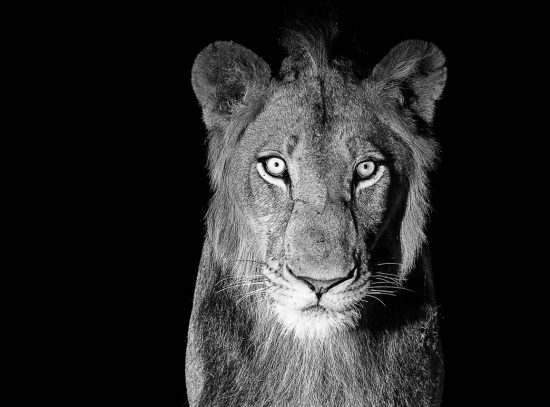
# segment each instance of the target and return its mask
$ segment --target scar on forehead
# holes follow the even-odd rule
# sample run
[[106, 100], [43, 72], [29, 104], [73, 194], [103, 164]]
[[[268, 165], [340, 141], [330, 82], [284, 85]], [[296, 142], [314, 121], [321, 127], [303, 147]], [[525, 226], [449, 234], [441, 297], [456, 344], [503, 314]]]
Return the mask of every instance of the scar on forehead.
[[297, 145], [299, 141], [299, 137], [296, 135], [290, 135], [286, 137], [285, 142], [285, 147], [287, 152], [289, 156], [292, 155], [293, 152]]

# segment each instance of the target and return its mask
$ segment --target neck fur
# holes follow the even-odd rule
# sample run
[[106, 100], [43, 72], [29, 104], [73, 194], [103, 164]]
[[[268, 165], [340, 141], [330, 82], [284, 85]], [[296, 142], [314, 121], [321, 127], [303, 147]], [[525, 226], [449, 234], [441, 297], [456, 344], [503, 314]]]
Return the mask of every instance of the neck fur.
[[436, 384], [433, 379], [432, 364], [438, 345], [435, 307], [425, 306], [419, 318], [374, 333], [363, 327], [337, 332], [324, 338], [299, 338], [284, 330], [268, 303], [252, 298], [237, 305], [234, 296], [217, 294], [205, 297], [198, 319], [203, 341], [202, 356], [208, 372], [200, 406], [336, 407], [353, 406], [428, 406]]

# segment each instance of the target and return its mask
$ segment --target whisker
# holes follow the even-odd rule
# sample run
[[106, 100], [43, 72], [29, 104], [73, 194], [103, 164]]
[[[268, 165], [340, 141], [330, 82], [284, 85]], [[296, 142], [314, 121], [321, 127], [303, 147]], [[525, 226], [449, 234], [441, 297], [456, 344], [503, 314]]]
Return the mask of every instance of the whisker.
[[380, 299], [375, 296], [366, 294], [365, 296], [371, 298], [375, 299], [381, 303], [385, 308], [386, 306], [386, 304]]
[[387, 263], [378, 263], [374, 265], [400, 265], [403, 263], [393, 263], [389, 262]]
[[272, 284], [272, 286], [268, 288], [270, 289], [269, 293], [271, 294], [274, 294], [279, 290], [283, 289], [285, 287], [279, 286], [281, 285]]
[[392, 283], [398, 283], [399, 279], [385, 276], [371, 276], [371, 280], [377, 280], [386, 281]]
[[260, 274], [254, 274], [242, 276], [231, 276], [225, 277], [219, 280], [215, 285], [217, 285], [227, 280], [232, 280], [236, 282], [240, 281], [244, 281], [253, 280], [254, 278], [265, 277], [266, 274], [275, 274], [276, 272], [274, 271], [272, 272], [268, 272]]
[[388, 291], [382, 290], [373, 290], [368, 292], [371, 294], [376, 294], [387, 295], [396, 296], [395, 292]]
[[374, 285], [368, 286], [369, 290], [382, 290], [395, 292], [398, 288], [399, 287], [391, 286], [384, 286], [380, 285], [376, 286]]
[[265, 281], [261, 281], [257, 282], [253, 282], [241, 284], [235, 284], [226, 286], [223, 288], [215, 292], [215, 294], [232, 288], [245, 287], [253, 285], [261, 284], [265, 284]]
[[264, 265], [267, 265], [267, 262], [254, 260], [250, 259], [235, 259], [228, 262], [247, 262], [256, 263]]
[[372, 283], [369, 287], [369, 288], [378, 289], [398, 289], [401, 288], [397, 286], [379, 285], [372, 285]]
[[398, 278], [398, 276], [394, 273], [388, 273], [376, 271], [377, 272], [373, 273], [373, 277], [375, 275], [388, 276]]
[[385, 278], [380, 278], [376, 279], [371, 279], [368, 281], [374, 284], [383, 284], [396, 285], [400, 285], [400, 282], [396, 280], [393, 280]]
[[369, 281], [373, 284], [385, 284], [398, 286], [402, 284], [399, 281], [383, 279], [372, 279]]
[[398, 285], [402, 285], [400, 281], [396, 279], [391, 279], [386, 277], [383, 277], [379, 278], [373, 278], [369, 280], [371, 282], [375, 284], [381, 284]]
[[402, 290], [411, 292], [415, 292], [413, 290], [400, 286], [371, 286], [372, 288], [377, 289], [389, 289]]
[[401, 282], [389, 280], [383, 279], [374, 280], [376, 279], [372, 279], [368, 281], [372, 284], [376, 284], [380, 285], [381, 284], [385, 284], [393, 286], [402, 286]]
[[266, 292], [267, 288], [265, 287], [263, 287], [257, 290], [253, 291], [252, 291], [243, 295], [237, 300], [236, 305], [238, 305], [240, 301], [244, 300], [246, 298], [262, 292]]
[[254, 276], [250, 278], [236, 277], [227, 277], [220, 280], [215, 284], [215, 286], [228, 281], [229, 280], [236, 283], [239, 282], [256, 281], [254, 280], [258, 278], [261, 276]]
[[[370, 285], [370, 287], [377, 288], [390, 288], [407, 291], [414, 292], [414, 291], [408, 288], [404, 287], [401, 283], [397, 282], [387, 281], [384, 280], [379, 282], [375, 281]], [[383, 284], [387, 284], [388, 285], [383, 285]]]

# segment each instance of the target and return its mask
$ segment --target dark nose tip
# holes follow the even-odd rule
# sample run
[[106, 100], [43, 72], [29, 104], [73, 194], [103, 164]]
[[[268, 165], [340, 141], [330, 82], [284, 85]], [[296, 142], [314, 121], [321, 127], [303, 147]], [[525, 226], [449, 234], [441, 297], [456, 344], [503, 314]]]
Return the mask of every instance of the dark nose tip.
[[319, 280], [308, 277], [302, 276], [297, 276], [298, 279], [305, 281], [312, 291], [314, 291], [318, 298], [319, 298], [331, 288], [347, 280], [353, 276], [353, 271], [350, 275], [340, 278], [333, 279], [327, 280]]

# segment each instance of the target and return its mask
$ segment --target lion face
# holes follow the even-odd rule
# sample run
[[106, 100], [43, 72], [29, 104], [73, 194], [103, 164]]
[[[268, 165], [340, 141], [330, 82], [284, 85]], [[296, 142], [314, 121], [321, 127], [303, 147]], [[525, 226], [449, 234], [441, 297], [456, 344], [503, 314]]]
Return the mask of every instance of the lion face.
[[[284, 63], [278, 78], [272, 79], [267, 64], [245, 48], [231, 43], [218, 43], [202, 51], [194, 66], [193, 85], [203, 109], [204, 119], [209, 131], [209, 163], [214, 193], [207, 219], [209, 240], [222, 269], [216, 283], [233, 279], [236, 303], [246, 297], [259, 319], [275, 315], [284, 330], [300, 336], [322, 336], [356, 326], [362, 314], [365, 302], [398, 288], [410, 269], [423, 239], [424, 218], [427, 210], [425, 174], [433, 163], [436, 143], [418, 133], [432, 120], [434, 100], [440, 95], [445, 78], [444, 59], [436, 48], [426, 43], [412, 42], [395, 49], [375, 68], [367, 81], [354, 78], [350, 71], [327, 65], [298, 63], [294, 57]], [[381, 260], [396, 265], [390, 272], [375, 270]], [[240, 267], [241, 263], [258, 265], [254, 267]]]
[[247, 222], [262, 261], [268, 263], [260, 270], [270, 284], [267, 294], [285, 325], [293, 330], [310, 325], [323, 330], [331, 326], [352, 325], [356, 322], [358, 305], [368, 291], [371, 251], [383, 221], [391, 178], [390, 155], [375, 140], [380, 131], [361, 89], [345, 85], [340, 77], [333, 79], [333, 87], [322, 95], [316, 80], [281, 87], [273, 93], [256, 119], [247, 127], [233, 157], [231, 171], [239, 174], [230, 181], [241, 211], [247, 214]]

